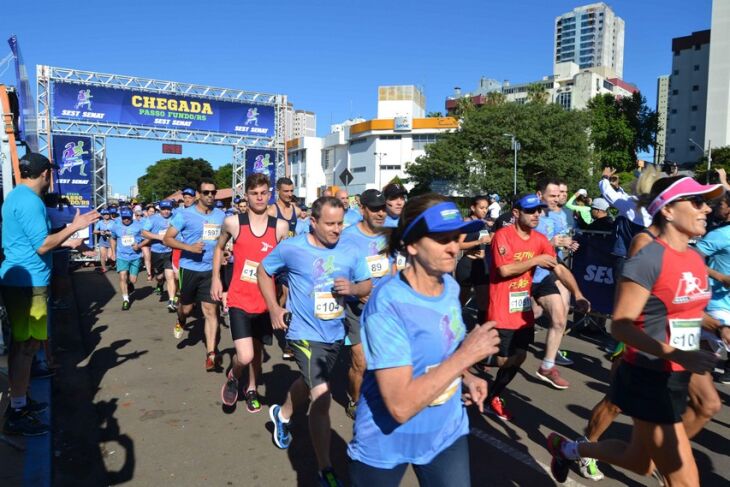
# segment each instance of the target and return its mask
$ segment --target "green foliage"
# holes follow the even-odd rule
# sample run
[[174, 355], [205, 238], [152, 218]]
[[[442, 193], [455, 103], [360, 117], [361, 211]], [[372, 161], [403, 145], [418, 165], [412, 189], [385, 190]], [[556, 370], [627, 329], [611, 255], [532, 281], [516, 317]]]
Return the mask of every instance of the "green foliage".
[[545, 88], [542, 84], [538, 83], [531, 83], [527, 88], [527, 96], [528, 102], [533, 103], [539, 103], [543, 104], [547, 103], [548, 99], [548, 94]]
[[[196, 187], [201, 178], [214, 177], [215, 173], [209, 162], [203, 159], [181, 158], [169, 158], [160, 160], [149, 166], [144, 176], [138, 178], [139, 193], [144, 200], [151, 201], [162, 199], [186, 186]], [[226, 186], [230, 185], [230, 181]]]
[[[725, 147], [713, 148], [712, 151], [712, 164], [710, 176], [710, 182], [715, 183], [719, 182], [716, 170], [722, 168], [728, 173], [730, 173], [730, 146], [723, 146]], [[695, 168], [695, 172], [694, 177], [699, 181], [704, 183], [707, 179], [707, 157], [703, 156], [698, 162]]]
[[426, 115], [427, 118], [439, 118], [445, 116], [439, 111], [431, 111], [433, 112], [428, 112]]
[[233, 168], [231, 163], [220, 166], [215, 172], [214, 179], [218, 188], [228, 188], [232, 187], [233, 175]]
[[468, 195], [496, 192], [502, 195], [512, 195], [513, 181], [513, 152], [510, 139], [505, 133], [515, 134], [522, 147], [518, 154], [518, 193], [535, 190], [536, 182], [543, 177], [564, 177], [575, 187], [588, 187], [595, 183], [596, 176], [591, 176], [588, 145], [586, 116], [583, 112], [567, 111], [556, 105], [536, 102], [522, 105], [512, 103], [492, 104], [469, 109], [462, 113], [462, 122], [459, 130], [441, 136], [438, 141], [426, 147], [426, 156], [420, 157], [406, 168], [410, 181], [415, 183], [414, 193], [429, 191], [433, 181], [446, 181], [461, 193]]

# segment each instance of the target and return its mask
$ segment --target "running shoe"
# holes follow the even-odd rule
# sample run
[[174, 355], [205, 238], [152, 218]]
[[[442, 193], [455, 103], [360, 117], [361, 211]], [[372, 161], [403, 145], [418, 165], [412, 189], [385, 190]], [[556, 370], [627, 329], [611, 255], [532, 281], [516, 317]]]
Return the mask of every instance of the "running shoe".
[[354, 421], [355, 419], [356, 407], [356, 403], [352, 401], [348, 401], [348, 403], [345, 408], [346, 415], [352, 420]]
[[547, 448], [551, 455], [552, 459], [550, 467], [553, 478], [560, 483], [564, 483], [567, 479], [570, 467], [570, 460], [565, 458], [562, 452], [562, 445], [569, 440], [555, 433], [550, 433], [547, 439]]
[[579, 468], [581, 475], [585, 478], [595, 481], [599, 481], [604, 478], [604, 474], [598, 469], [596, 460], [591, 458], [582, 458], [579, 462]]
[[154, 289], [154, 293], [159, 296], [163, 295], [162, 294], [163, 288], [162, 290], [162, 285], [157, 285]]
[[289, 431], [288, 423], [285, 423], [279, 419], [279, 414], [281, 407], [278, 405], [274, 405], [269, 408], [269, 414], [274, 426], [273, 437], [273, 441], [276, 446], [281, 449], [287, 449], [291, 442], [291, 435]]
[[719, 375], [717, 379], [719, 383], [726, 384], [730, 384], [730, 369], [725, 369], [723, 373]]
[[[22, 409], [32, 414], [41, 413], [47, 410], [49, 404], [45, 402], [36, 401], [27, 396], [26, 402], [26, 406]], [[9, 403], [4, 413], [4, 417], [10, 417], [12, 410]]]
[[282, 355], [282, 359], [285, 360], [294, 360], [294, 355], [292, 349], [287, 346], [283, 351]]
[[129, 310], [130, 308], [130, 303], [128, 300], [124, 300], [122, 304], [122, 310]]
[[261, 410], [261, 405], [257, 391], [253, 390], [248, 390], [245, 395], [246, 406], [249, 413], [255, 413]]
[[216, 352], [210, 352], [206, 354], [205, 367], [206, 371], [211, 372], [209, 371], [214, 371], [217, 365], [218, 359]]
[[664, 487], [666, 484], [666, 480], [664, 476], [656, 469], [652, 471], [651, 475], [656, 481], [658, 486], [660, 487]]
[[550, 384], [555, 388], [561, 390], [567, 389], [570, 385], [568, 381], [561, 377], [557, 367], [553, 367], [550, 369], [545, 369], [541, 366], [536, 372], [537, 377], [546, 382]]
[[47, 434], [49, 430], [49, 426], [40, 421], [34, 414], [24, 409], [17, 411], [12, 411], [8, 416], [5, 421], [3, 429], [3, 433], [7, 435], [38, 436]]
[[173, 301], [169, 301], [167, 307], [167, 308], [170, 313], [174, 313], [177, 312], [177, 308], [174, 302]]
[[566, 351], [560, 350], [559, 350], [555, 358], [555, 363], [556, 365], [565, 366], [569, 366], [575, 364], [573, 363], [575, 362], [568, 358], [568, 354]]
[[[232, 371], [229, 371], [226, 381], [221, 390], [221, 399], [223, 403], [227, 406], [233, 406], [237, 402], [238, 396], [238, 392], [239, 384], [237, 379], [233, 376]], [[206, 369], [207, 367], [207, 361], [206, 363]]]
[[176, 322], [173, 333], [175, 338], [177, 339], [181, 339], [183, 335], [183, 330], [184, 332], [182, 325], [178, 322]]
[[337, 477], [333, 468], [331, 467], [327, 467], [321, 471], [319, 475], [320, 483], [321, 487], [341, 487], [342, 485]]
[[500, 397], [494, 397], [491, 402], [487, 405], [486, 412], [499, 418], [503, 420], [508, 421], [512, 420], [513, 416], [504, 406], [504, 400]]

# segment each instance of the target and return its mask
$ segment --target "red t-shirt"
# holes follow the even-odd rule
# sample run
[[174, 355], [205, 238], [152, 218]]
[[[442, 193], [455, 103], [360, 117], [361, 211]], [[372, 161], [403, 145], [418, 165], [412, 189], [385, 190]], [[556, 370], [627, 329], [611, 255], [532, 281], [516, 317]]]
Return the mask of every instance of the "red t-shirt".
[[517, 232], [516, 226], [512, 225], [501, 229], [496, 232], [491, 243], [491, 250], [488, 321], [496, 321], [497, 328], [514, 330], [534, 325], [534, 316], [532, 310], [530, 293], [534, 271], [534, 267], [520, 275], [508, 278], [501, 277], [498, 272], [498, 268], [511, 263], [522, 262], [542, 254], [555, 255], [554, 249], [545, 236], [537, 231], [531, 231], [527, 240], [520, 237]]

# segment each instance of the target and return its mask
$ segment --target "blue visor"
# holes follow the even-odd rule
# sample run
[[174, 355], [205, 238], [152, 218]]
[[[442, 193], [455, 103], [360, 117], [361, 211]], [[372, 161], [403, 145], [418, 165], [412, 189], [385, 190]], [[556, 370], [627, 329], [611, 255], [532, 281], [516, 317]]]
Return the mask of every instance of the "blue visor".
[[432, 233], [441, 233], [459, 231], [462, 233], [469, 233], [481, 230], [485, 226], [485, 221], [477, 220], [464, 221], [462, 217], [461, 212], [455, 203], [449, 201], [441, 203], [427, 209], [411, 222], [404, 232], [402, 239], [405, 243], [414, 242], [422, 237]]
[[545, 208], [548, 206], [536, 195], [534, 194], [530, 194], [522, 197], [516, 201], [514, 206], [519, 209], [531, 209], [540, 207]]
[[127, 218], [133, 218], [133, 214], [131, 210], [125, 208], [120, 211], [120, 215], [122, 219]]
[[192, 188], [185, 188], [181, 191], [183, 195], [194, 196], [192, 197], [196, 196], [196, 191]]
[[159, 205], [160, 209], [172, 209], [173, 207], [173, 205], [171, 201], [167, 200], [163, 201], [161, 201]]

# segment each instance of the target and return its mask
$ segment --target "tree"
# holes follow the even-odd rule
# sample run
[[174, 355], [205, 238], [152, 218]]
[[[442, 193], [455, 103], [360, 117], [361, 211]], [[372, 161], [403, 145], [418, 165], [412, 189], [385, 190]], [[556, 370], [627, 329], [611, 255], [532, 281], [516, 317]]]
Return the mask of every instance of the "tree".
[[[713, 183], [719, 182], [717, 174], [715, 170], [721, 168], [726, 170], [726, 172], [730, 173], [730, 146], [723, 146], [725, 147], [713, 148], [712, 151], [712, 166], [709, 181]], [[697, 180], [703, 183], [707, 181], [707, 157], [703, 156], [697, 163], [694, 176]]]
[[232, 163], [221, 165], [215, 172], [214, 179], [218, 188], [228, 188], [232, 187], [233, 170]]
[[139, 193], [145, 201], [153, 201], [161, 199], [187, 186], [196, 187], [202, 178], [212, 178], [215, 174], [209, 162], [203, 159], [181, 158], [170, 158], [160, 160], [149, 166], [144, 176], [138, 178]]
[[540, 83], [531, 83], [527, 88], [527, 101], [531, 103], [539, 103], [543, 104], [547, 103], [548, 99], [548, 94], [544, 86]]
[[458, 130], [444, 135], [435, 142], [426, 147], [426, 154], [405, 168], [411, 182], [415, 183], [415, 193], [429, 191], [433, 182], [448, 182], [449, 186], [466, 195], [483, 194], [488, 191], [510, 196], [513, 186], [513, 153], [509, 137], [504, 137], [505, 133], [515, 134], [522, 147], [518, 155], [518, 192], [534, 191], [538, 180], [547, 176], [565, 178], [571, 183], [586, 188], [593, 180], [589, 164], [588, 142], [586, 132], [587, 121], [584, 112], [567, 111], [554, 104], [531, 103], [525, 104], [504, 103], [484, 106], [470, 110]]
[[432, 112], [428, 112], [426, 115], [427, 118], [439, 118], [445, 116], [439, 111], [430, 111]]

